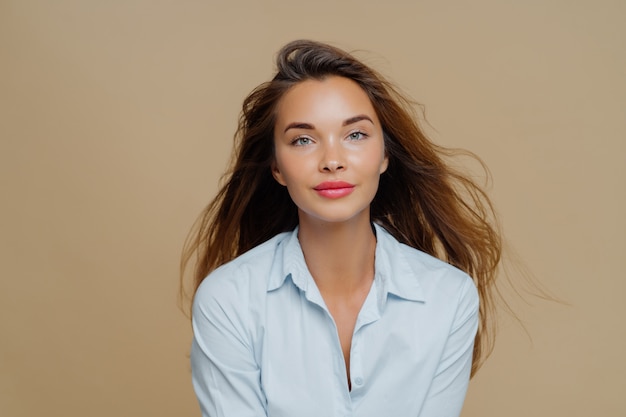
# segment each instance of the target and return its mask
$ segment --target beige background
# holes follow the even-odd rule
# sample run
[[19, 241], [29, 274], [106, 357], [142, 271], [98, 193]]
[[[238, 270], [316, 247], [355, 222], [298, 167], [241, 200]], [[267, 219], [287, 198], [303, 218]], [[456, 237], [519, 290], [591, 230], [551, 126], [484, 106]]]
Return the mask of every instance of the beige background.
[[308, 37], [367, 52], [358, 54], [426, 106], [430, 134], [438, 143], [472, 149], [490, 165], [494, 179], [491, 190], [510, 242], [538, 280], [567, 302], [567, 306], [529, 298], [529, 303], [513, 302], [529, 334], [504, 314], [496, 352], [472, 383], [463, 416], [626, 416], [626, 335], [624, 297], [626, 122], [626, 3], [622, 1], [388, 1], [302, 2], [281, 0], [236, 2], [194, 1], [0, 0], [0, 416], [199, 416], [188, 367], [189, 324], [176, 305], [178, 263], [181, 244], [193, 220], [216, 189], [216, 182], [226, 163], [240, 103], [247, 92], [271, 75], [274, 53], [289, 39]]

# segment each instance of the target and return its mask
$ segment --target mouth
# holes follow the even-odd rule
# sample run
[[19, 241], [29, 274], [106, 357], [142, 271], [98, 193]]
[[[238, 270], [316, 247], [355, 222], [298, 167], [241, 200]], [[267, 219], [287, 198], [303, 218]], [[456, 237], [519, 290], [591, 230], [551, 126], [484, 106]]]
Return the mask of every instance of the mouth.
[[321, 183], [314, 187], [314, 189], [320, 196], [328, 198], [340, 198], [345, 196], [351, 193], [354, 189], [355, 185], [342, 181], [327, 181]]

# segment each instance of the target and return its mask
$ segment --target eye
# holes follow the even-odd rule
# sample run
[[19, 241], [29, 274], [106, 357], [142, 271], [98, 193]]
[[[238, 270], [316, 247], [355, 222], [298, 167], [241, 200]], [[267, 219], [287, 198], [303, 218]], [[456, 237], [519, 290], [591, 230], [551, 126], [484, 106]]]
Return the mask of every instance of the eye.
[[300, 136], [302, 137], [298, 137], [291, 142], [292, 145], [297, 146], [304, 146], [308, 145], [312, 143], [312, 139], [308, 137], [304, 136]]
[[357, 131], [353, 132], [348, 135], [348, 139], [353, 140], [359, 140], [363, 139], [368, 136], [364, 133], [360, 131]]

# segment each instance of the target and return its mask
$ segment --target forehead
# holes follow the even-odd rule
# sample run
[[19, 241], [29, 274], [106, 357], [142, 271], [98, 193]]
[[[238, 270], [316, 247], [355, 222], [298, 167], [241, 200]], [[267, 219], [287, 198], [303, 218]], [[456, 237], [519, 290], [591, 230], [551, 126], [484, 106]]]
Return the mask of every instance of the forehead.
[[366, 92], [355, 82], [347, 78], [335, 76], [331, 76], [320, 80], [310, 79], [299, 83], [290, 88], [280, 100], [277, 107], [277, 127], [282, 124], [289, 123], [296, 121], [318, 123], [341, 121], [356, 115], [364, 114], [377, 121], [376, 112]]

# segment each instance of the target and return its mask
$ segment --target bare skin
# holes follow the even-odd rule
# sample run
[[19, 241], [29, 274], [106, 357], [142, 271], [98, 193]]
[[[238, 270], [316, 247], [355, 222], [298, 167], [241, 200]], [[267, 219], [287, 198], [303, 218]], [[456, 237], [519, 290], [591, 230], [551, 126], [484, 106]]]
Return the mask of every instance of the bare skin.
[[376, 240], [369, 223], [369, 213], [363, 213], [358, 217], [365, 217], [365, 222], [361, 219], [352, 219], [348, 222], [337, 224], [311, 225], [309, 220], [301, 219], [299, 237], [307, 265], [335, 322], [345, 362], [348, 385], [350, 389], [350, 350], [357, 317], [371, 287], [374, 275], [374, 257]]
[[[356, 320], [373, 282], [376, 241], [370, 222], [370, 205], [377, 191], [380, 175], [387, 169], [388, 161], [385, 153], [382, 128], [367, 94], [353, 81], [339, 77], [330, 77], [325, 79], [304, 81], [291, 88], [279, 102], [275, 130], [275, 160], [272, 167], [272, 172], [276, 180], [287, 188], [292, 199], [298, 208], [299, 226], [299, 239], [307, 265], [335, 322], [345, 362], [348, 387], [350, 387], [350, 353]], [[324, 190], [329, 184], [341, 184], [336, 188], [346, 188], [338, 194]]]

